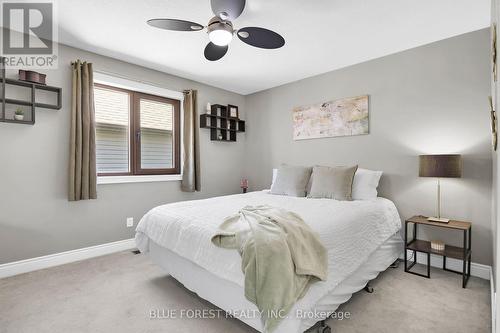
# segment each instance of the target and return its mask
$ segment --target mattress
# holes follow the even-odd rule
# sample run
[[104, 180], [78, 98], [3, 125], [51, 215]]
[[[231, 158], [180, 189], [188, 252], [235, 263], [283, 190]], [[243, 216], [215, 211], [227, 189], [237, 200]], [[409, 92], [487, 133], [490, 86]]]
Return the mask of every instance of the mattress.
[[241, 258], [237, 251], [219, 248], [211, 244], [211, 238], [226, 217], [234, 214], [245, 206], [268, 205], [292, 211], [298, 214], [318, 235], [321, 241], [328, 251], [328, 280], [313, 283], [306, 294], [296, 305], [302, 309], [312, 309], [316, 304], [350, 276], [383, 244], [399, 231], [401, 223], [396, 207], [389, 199], [377, 198], [372, 200], [340, 201], [329, 199], [313, 199], [274, 195], [265, 190], [250, 193], [168, 204], [154, 208], [143, 217], [137, 226], [135, 239], [138, 248], [144, 253], [150, 251], [153, 243], [200, 267], [218, 278], [232, 283], [240, 287], [244, 287], [244, 276], [241, 269]]
[[[262, 333], [263, 327], [256, 306], [245, 298], [243, 287], [235, 283], [218, 277], [190, 261], [151, 241], [148, 245], [150, 258], [167, 273], [183, 284], [186, 288], [196, 293], [201, 297]], [[290, 312], [288, 317], [280, 323], [274, 333], [296, 333], [303, 332], [325, 318], [332, 313], [342, 304], [348, 301], [354, 293], [362, 289], [371, 280], [375, 278], [399, 257], [403, 249], [402, 239], [398, 231], [375, 250], [359, 268], [327, 294], [320, 299], [310, 309], [302, 309], [300, 300]]]

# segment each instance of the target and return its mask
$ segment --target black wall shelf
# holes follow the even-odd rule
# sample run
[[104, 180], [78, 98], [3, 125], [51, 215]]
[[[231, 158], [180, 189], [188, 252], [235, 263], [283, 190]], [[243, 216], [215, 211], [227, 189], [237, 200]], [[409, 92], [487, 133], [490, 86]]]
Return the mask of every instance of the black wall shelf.
[[[60, 110], [62, 105], [62, 89], [57, 87], [50, 86], [12, 79], [5, 78], [5, 59], [0, 57], [0, 100], [1, 104], [0, 115], [0, 122], [13, 123], [31, 125], [35, 124], [35, 109], [38, 108]], [[9, 85], [22, 87], [30, 89], [30, 100], [24, 100], [9, 98], [6, 97], [6, 86]], [[30, 115], [27, 120], [18, 120], [14, 119], [14, 116], [7, 115], [6, 109], [6, 105], [28, 106], [30, 111]], [[37, 91], [44, 91], [56, 93], [57, 102], [56, 104], [36, 103], [36, 97]]]
[[217, 104], [211, 106], [211, 114], [204, 114], [200, 115], [200, 128], [210, 129], [210, 141], [237, 142], [237, 133], [245, 132], [245, 121], [238, 118], [228, 116], [228, 110], [227, 106]]

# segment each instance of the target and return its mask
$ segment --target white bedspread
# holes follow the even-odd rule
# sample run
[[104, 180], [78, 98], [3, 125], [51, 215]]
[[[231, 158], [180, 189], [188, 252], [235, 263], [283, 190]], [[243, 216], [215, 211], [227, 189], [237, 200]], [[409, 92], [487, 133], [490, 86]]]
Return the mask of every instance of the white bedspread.
[[211, 243], [211, 238], [224, 218], [235, 213], [244, 206], [268, 205], [282, 208], [298, 213], [309, 226], [318, 233], [323, 244], [328, 250], [328, 280], [314, 283], [298, 305], [303, 309], [309, 309], [322, 297], [328, 293], [353, 272], [383, 243], [401, 228], [401, 221], [395, 205], [389, 200], [382, 198], [366, 201], [338, 201], [330, 199], [312, 199], [273, 195], [266, 191], [226, 196], [200, 200], [180, 202], [158, 206], [147, 213], [137, 226], [135, 240], [141, 252], [148, 252], [150, 239], [160, 245], [195, 263], [219, 277], [244, 287], [244, 276], [241, 270], [241, 259], [237, 251], [219, 248]]

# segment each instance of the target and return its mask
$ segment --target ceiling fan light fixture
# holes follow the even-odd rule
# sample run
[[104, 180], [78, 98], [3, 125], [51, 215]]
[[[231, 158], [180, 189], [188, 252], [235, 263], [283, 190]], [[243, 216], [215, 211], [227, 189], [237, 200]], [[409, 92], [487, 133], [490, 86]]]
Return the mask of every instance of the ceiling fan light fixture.
[[233, 27], [231, 22], [223, 20], [217, 17], [215, 17], [210, 20], [207, 30], [209, 37], [210, 41], [214, 44], [218, 46], [227, 46], [231, 41], [233, 37]]
[[227, 45], [231, 42], [233, 35], [232, 33], [226, 30], [214, 30], [210, 32], [209, 33], [209, 38], [212, 43], [219, 46], [225, 46]]

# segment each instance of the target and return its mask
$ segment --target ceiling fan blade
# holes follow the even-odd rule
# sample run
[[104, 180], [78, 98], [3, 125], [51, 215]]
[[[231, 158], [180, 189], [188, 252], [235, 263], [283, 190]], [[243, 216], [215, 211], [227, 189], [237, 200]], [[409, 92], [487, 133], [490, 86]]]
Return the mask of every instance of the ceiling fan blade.
[[154, 27], [168, 30], [181, 31], [198, 31], [203, 30], [204, 26], [194, 22], [187, 21], [175, 19], [151, 19], [146, 22], [150, 25]]
[[211, 4], [212, 10], [215, 15], [225, 20], [233, 20], [239, 17], [244, 10], [246, 1], [244, 0], [211, 0]]
[[220, 59], [226, 54], [228, 50], [228, 46], [218, 46], [214, 44], [211, 42], [209, 42], [206, 47], [204, 51], [205, 58], [210, 61], [216, 61]]
[[248, 44], [255, 47], [267, 49], [276, 49], [281, 47], [285, 45], [285, 40], [282, 36], [275, 32], [264, 28], [254, 27], [244, 27], [246, 28], [239, 29], [237, 34], [239, 39]]

